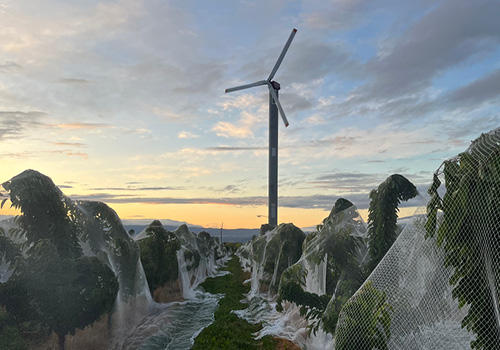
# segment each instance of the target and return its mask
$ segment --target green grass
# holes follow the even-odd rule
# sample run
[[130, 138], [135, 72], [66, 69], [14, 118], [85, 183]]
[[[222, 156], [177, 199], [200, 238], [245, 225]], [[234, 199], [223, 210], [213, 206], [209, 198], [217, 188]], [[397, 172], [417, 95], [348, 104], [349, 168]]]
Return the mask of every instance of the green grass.
[[220, 349], [265, 349], [275, 349], [275, 342], [269, 335], [259, 340], [255, 340], [252, 334], [262, 329], [261, 325], [253, 325], [235, 315], [231, 310], [237, 310], [244, 309], [247, 305], [240, 302], [244, 297], [244, 294], [249, 291], [249, 286], [242, 284], [247, 278], [240, 265], [239, 259], [233, 255], [226, 268], [231, 274], [213, 278], [209, 278], [201, 285], [206, 291], [215, 294], [222, 294], [226, 295], [219, 301], [219, 306], [215, 313], [215, 321], [201, 332], [196, 339], [192, 348], [193, 350]]

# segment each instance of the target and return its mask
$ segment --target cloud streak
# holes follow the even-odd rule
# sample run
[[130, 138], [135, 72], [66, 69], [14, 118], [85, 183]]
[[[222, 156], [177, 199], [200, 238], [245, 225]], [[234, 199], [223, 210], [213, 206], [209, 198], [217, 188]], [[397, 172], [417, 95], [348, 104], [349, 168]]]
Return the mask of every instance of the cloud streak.
[[184, 187], [166, 186], [155, 186], [149, 187], [143, 186], [145, 187], [97, 187], [89, 188], [89, 190], [98, 191], [177, 191], [186, 189]]
[[80, 122], [76, 122], [74, 123], [70, 123], [52, 124], [51, 126], [55, 127], [55, 128], [71, 130], [82, 130], [80, 129], [89, 130], [93, 130], [107, 128], [111, 128], [112, 126], [108, 124], [102, 123], [92, 123]]
[[375, 114], [396, 120], [407, 122], [410, 118], [426, 116], [431, 112], [438, 110], [447, 110], [459, 107], [475, 108], [486, 101], [498, 101], [498, 70], [465, 87], [446, 92], [444, 96], [438, 96], [431, 90], [434, 80], [449, 70], [493, 52], [500, 43], [500, 24], [495, 14], [500, 11], [500, 3], [493, 1], [472, 2], [462, 0], [458, 1], [442, 1], [419, 19], [411, 24], [399, 37], [392, 38], [375, 56], [364, 64], [362, 70], [367, 78], [362, 85], [353, 89], [345, 100], [332, 104], [325, 109], [334, 115]]
[[[133, 203], [152, 204], [162, 205], [163, 204], [193, 204], [216, 205], [247, 206], [267, 206], [268, 197], [262, 196], [238, 197], [208, 197], [188, 198], [166, 197], [133, 197], [125, 195], [101, 194], [97, 194], [79, 195], [75, 194], [71, 197], [77, 200], [85, 200], [102, 201], [108, 203], [112, 203], [129, 204]], [[360, 209], [367, 209], [369, 205], [369, 198], [368, 193], [357, 193], [345, 196], [331, 195], [320, 195], [320, 194], [304, 196], [283, 196], [279, 197], [279, 206], [289, 208], [318, 209], [331, 210], [336, 200], [342, 197], [349, 199]], [[409, 203], [403, 203], [400, 207], [413, 206], [423, 206], [427, 203], [425, 197], [420, 197]]]
[[26, 112], [22, 111], [0, 111], [0, 140], [4, 139], [15, 138], [19, 138], [23, 136], [25, 132], [34, 129], [38, 128], [44, 125], [43, 121], [46, 116], [46, 113], [38, 111], [30, 111]]

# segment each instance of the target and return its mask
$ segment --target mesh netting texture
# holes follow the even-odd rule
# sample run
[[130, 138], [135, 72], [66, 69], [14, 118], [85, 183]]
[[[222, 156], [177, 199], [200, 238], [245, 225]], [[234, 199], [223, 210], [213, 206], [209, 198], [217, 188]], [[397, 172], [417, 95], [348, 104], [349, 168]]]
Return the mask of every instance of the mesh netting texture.
[[335, 349], [440, 349], [500, 349], [500, 319], [499, 296], [500, 270], [500, 128], [479, 136], [465, 152], [452, 159], [445, 161], [435, 173], [433, 182], [428, 191], [431, 197], [426, 211], [416, 215], [405, 227], [384, 257], [359, 289], [342, 308], [335, 332]]

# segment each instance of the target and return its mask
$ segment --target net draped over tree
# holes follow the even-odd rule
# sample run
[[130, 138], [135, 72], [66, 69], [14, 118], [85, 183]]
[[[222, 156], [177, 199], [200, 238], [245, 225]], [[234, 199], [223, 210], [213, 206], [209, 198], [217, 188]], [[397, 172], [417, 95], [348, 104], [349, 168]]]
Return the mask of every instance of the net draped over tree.
[[465, 152], [447, 161], [436, 171], [433, 182], [428, 191], [431, 196], [426, 214], [415, 215], [405, 227], [362, 286], [344, 306], [340, 314], [335, 334], [336, 348], [351, 349], [464, 349], [486, 350], [500, 349], [500, 319], [499, 296], [500, 274], [500, 128], [479, 136]]

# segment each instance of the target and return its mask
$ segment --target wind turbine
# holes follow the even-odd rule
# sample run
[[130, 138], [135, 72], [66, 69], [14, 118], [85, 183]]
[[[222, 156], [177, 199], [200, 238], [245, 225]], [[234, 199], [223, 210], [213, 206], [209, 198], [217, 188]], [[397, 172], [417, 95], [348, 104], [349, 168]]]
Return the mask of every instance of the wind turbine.
[[273, 227], [277, 227], [278, 192], [278, 109], [286, 128], [289, 124], [278, 98], [278, 92], [280, 89], [280, 84], [273, 79], [297, 31], [294, 27], [281, 53], [268, 78], [260, 81], [227, 89], [224, 91], [227, 93], [254, 87], [263, 85], [267, 85], [269, 90], [269, 167], [268, 190], [268, 223]]

